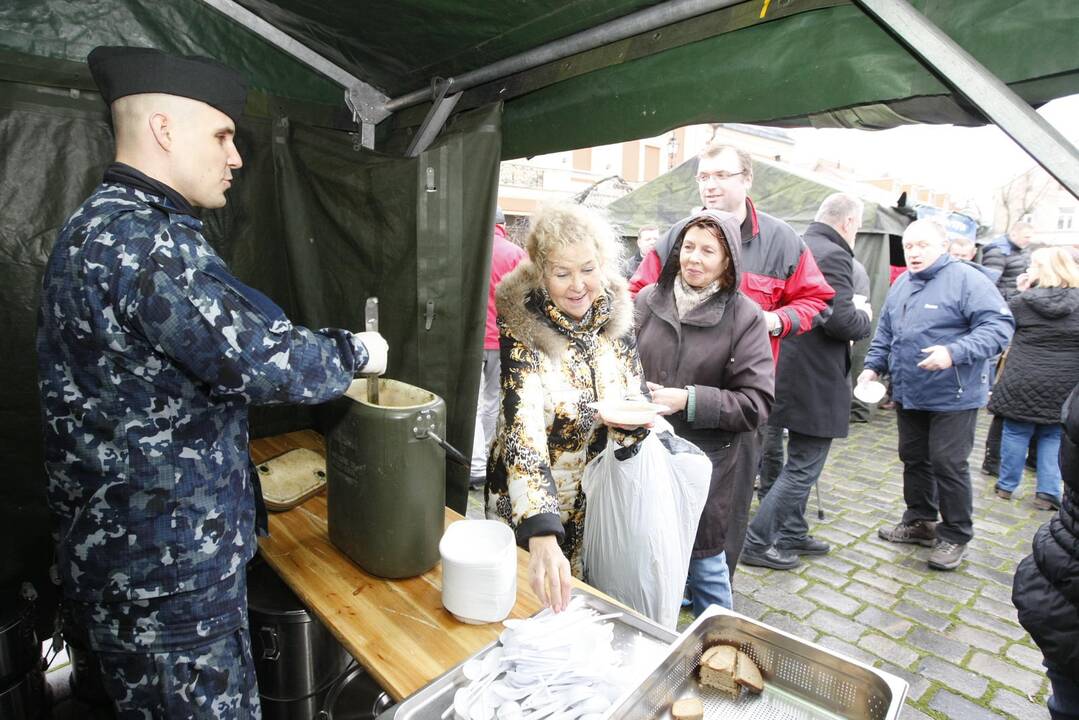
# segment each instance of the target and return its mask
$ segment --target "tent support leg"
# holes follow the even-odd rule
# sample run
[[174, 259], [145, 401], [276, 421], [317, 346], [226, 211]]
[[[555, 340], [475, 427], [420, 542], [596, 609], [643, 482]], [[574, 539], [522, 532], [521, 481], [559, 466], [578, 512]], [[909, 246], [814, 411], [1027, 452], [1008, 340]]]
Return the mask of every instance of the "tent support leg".
[[448, 94], [454, 83], [454, 79], [435, 78], [432, 82], [432, 105], [405, 153], [405, 157], [416, 157], [429, 147], [442, 129], [445, 123], [461, 96], [460, 92]]
[[1075, 197], [1079, 198], [1079, 153], [1069, 141], [1033, 110], [1033, 108], [905, 0], [854, 0], [855, 4], [897, 38], [920, 61], [956, 91], [964, 96], [987, 118], [997, 125]]

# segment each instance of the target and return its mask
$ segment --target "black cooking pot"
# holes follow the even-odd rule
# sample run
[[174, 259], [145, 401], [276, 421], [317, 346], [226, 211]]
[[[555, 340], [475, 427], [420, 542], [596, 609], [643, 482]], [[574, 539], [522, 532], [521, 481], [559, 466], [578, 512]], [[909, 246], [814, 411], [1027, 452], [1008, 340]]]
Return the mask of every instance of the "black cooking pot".
[[0, 689], [0, 717], [4, 720], [37, 720], [42, 717], [46, 704], [44, 675], [40, 667], [35, 669]]
[[0, 688], [6, 688], [17, 679], [24, 677], [32, 670], [39, 670], [41, 665], [41, 649], [34, 628], [34, 616], [32, 604], [19, 598], [16, 593], [8, 593], [0, 596]]
[[318, 619], [308, 611], [298, 598], [267, 564], [257, 559], [248, 566], [248, 601], [251, 642], [264, 720], [311, 720], [315, 718], [334, 684], [339, 681], [352, 658]]
[[323, 709], [319, 715], [319, 720], [372, 720], [386, 710], [393, 704], [391, 699], [363, 668], [355, 666], [328, 695]]

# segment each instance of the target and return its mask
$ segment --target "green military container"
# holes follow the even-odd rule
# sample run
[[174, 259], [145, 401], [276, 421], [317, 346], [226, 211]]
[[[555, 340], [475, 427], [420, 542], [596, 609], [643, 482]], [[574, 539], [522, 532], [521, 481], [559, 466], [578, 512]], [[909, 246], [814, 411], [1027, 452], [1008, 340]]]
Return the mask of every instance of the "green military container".
[[327, 463], [329, 539], [367, 573], [386, 578], [404, 578], [418, 575], [433, 567], [439, 560], [439, 542], [444, 529], [445, 485], [445, 453], [439, 443], [445, 435], [446, 409], [444, 400], [432, 392], [401, 382], [380, 378], [377, 405], [368, 399], [367, 384], [376, 379], [356, 379], [340, 402], [341, 414], [328, 434]]

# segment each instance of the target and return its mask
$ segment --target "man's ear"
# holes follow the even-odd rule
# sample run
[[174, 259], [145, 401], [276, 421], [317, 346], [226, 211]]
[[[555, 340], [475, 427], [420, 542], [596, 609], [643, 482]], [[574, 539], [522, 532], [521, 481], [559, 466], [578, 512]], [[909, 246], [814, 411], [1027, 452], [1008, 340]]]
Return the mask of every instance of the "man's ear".
[[154, 112], [149, 118], [148, 122], [152, 133], [158, 145], [167, 152], [171, 150], [172, 142], [170, 120], [169, 116], [161, 112]]

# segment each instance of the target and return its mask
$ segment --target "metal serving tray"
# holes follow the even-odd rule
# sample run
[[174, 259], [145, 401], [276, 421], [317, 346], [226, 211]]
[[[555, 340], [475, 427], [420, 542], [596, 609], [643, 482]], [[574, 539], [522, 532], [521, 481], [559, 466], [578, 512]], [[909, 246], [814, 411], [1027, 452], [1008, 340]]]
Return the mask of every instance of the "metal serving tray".
[[[842, 656], [824, 648], [717, 606], [710, 606], [673, 644], [668, 655], [634, 692], [624, 697], [610, 717], [629, 720], [669, 719], [671, 705], [675, 700], [696, 695], [703, 701], [706, 719], [715, 718], [746, 720], [895, 720], [899, 716], [908, 687], [904, 680]], [[737, 700], [698, 685], [696, 670], [704, 648], [720, 643], [734, 645], [751, 657], [762, 672], [766, 687], [760, 696], [744, 692]]]
[[[634, 612], [579, 589], [573, 589], [573, 595], [584, 597], [586, 605], [602, 614], [621, 612], [622, 616], [611, 621], [614, 625], [613, 646], [622, 656], [621, 667], [634, 678], [630, 686], [635, 686], [668, 652], [670, 644], [678, 638], [677, 634]], [[462, 669], [462, 662], [379, 716], [378, 720], [438, 720], [451, 707], [454, 694], [458, 688], [468, 684]], [[497, 640], [473, 655], [480, 658], [497, 645]]]

